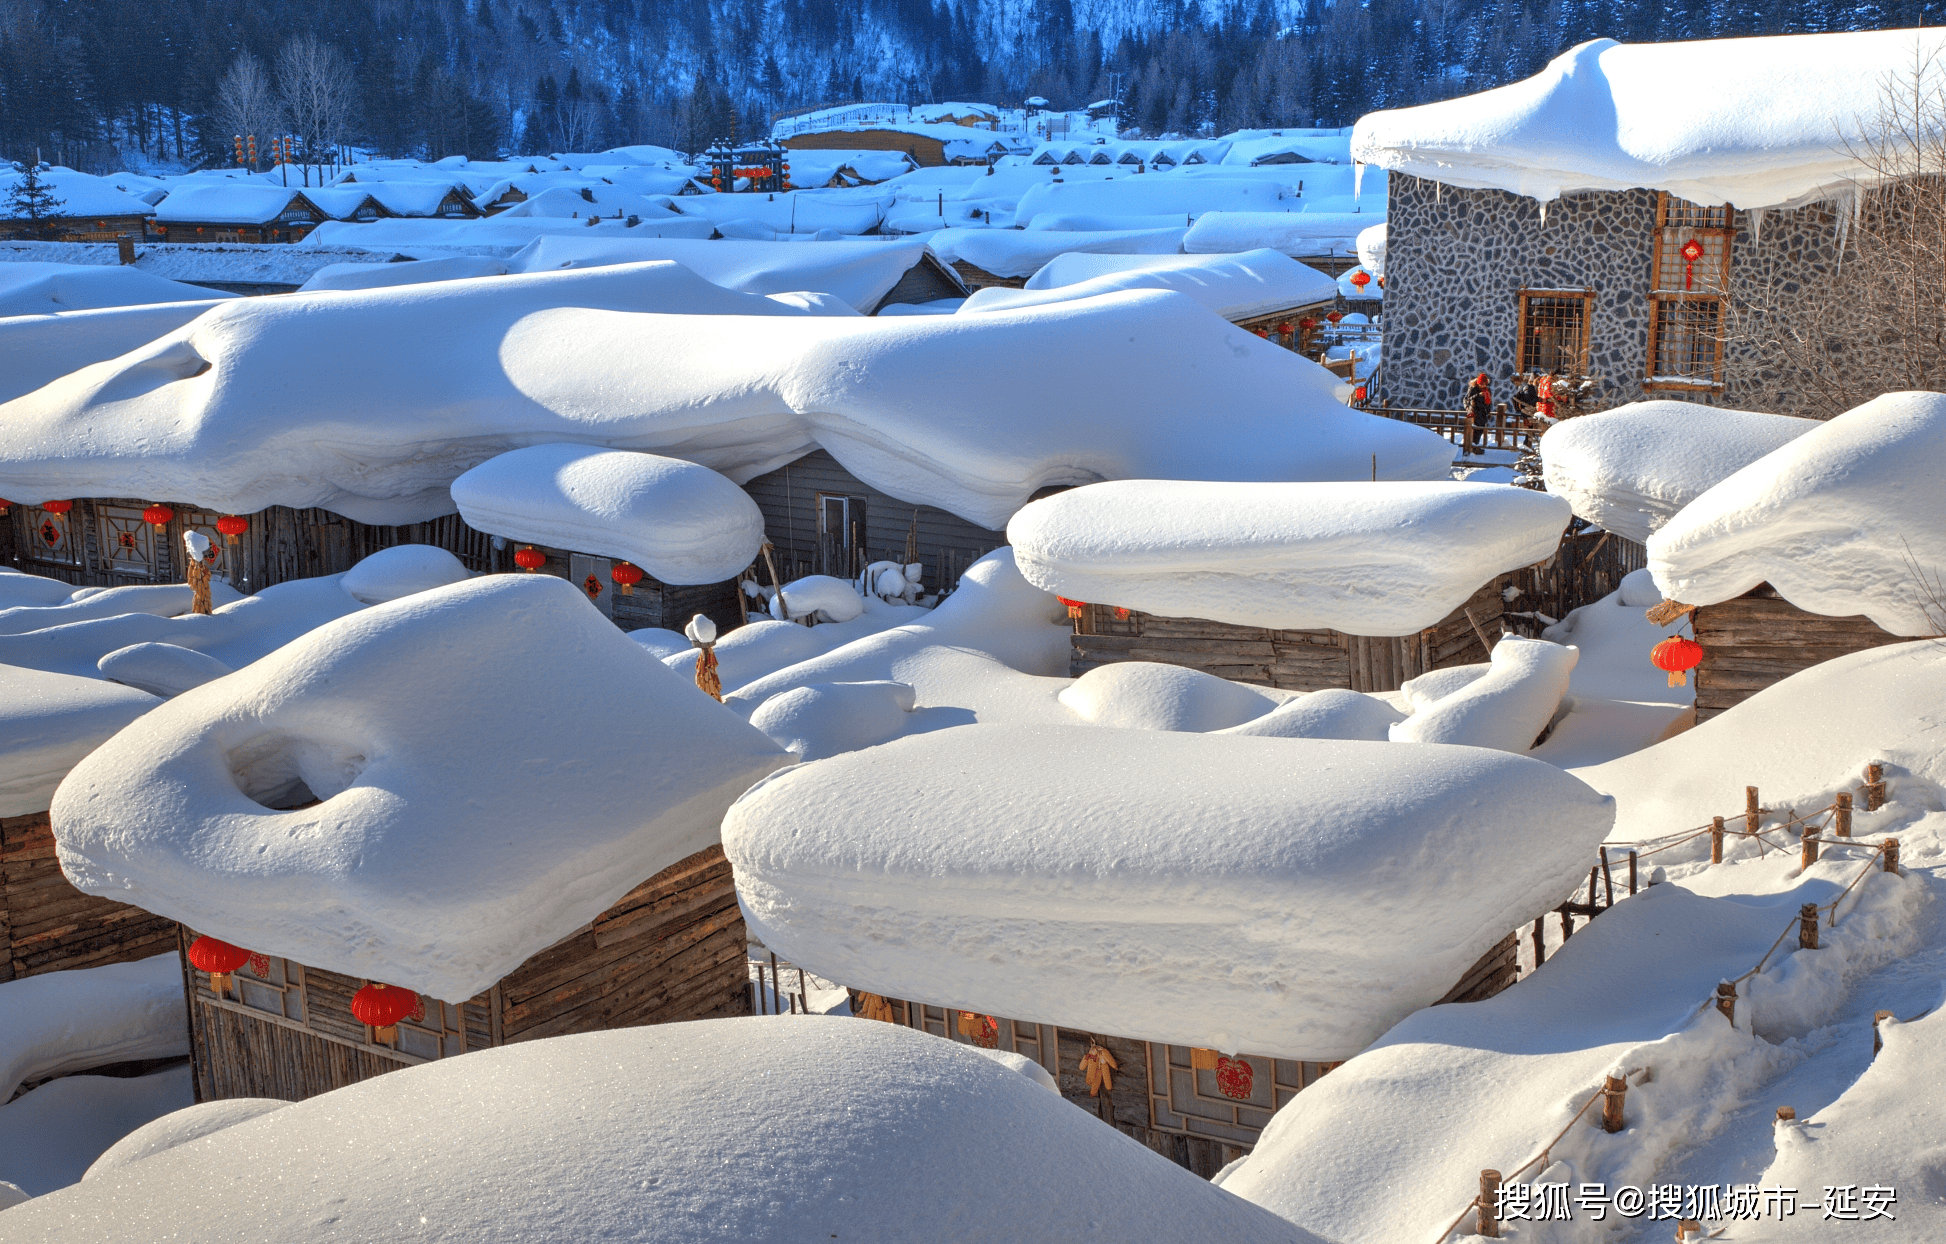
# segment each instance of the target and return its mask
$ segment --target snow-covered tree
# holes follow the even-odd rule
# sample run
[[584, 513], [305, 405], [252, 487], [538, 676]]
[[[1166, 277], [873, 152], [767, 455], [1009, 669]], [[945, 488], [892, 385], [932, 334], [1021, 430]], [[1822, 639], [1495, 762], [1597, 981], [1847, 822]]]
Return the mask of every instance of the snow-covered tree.
[[0, 216], [11, 220], [32, 222], [36, 226], [47, 220], [55, 217], [66, 201], [55, 196], [50, 185], [41, 176], [51, 168], [46, 163], [14, 163], [13, 168], [19, 176], [9, 188], [4, 200], [0, 200]]

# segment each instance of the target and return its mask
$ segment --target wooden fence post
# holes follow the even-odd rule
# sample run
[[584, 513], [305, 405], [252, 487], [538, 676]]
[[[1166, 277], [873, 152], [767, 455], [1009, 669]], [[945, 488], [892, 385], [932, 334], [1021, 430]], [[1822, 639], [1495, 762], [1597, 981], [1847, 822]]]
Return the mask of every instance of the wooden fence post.
[[1737, 996], [1736, 987], [1731, 981], [1720, 981], [1716, 989], [1715, 1005], [1721, 1014], [1734, 1025]]
[[1638, 853], [1635, 849], [1628, 852], [1628, 895], [1633, 896], [1637, 893], [1638, 877]]
[[[1605, 846], [1598, 848], [1599, 866], [1603, 882], [1605, 897], [1604, 908], [1613, 907], [1613, 882], [1609, 864], [1608, 854]], [[1594, 895], [1591, 888], [1590, 902], [1592, 906], [1594, 899]]]
[[1711, 841], [1711, 864], [1719, 864], [1723, 862], [1723, 853], [1725, 829], [1725, 821], [1722, 816], [1713, 817], [1710, 833]]
[[1801, 905], [1799, 917], [1799, 949], [1815, 950], [1819, 948], [1818, 907], [1814, 902]]
[[1883, 766], [1881, 762], [1875, 761], [1868, 764], [1865, 769], [1866, 783], [1866, 811], [1876, 811], [1882, 806], [1886, 795], [1886, 785], [1883, 775]]
[[1776, 1111], [1776, 1122], [1780, 1123], [1796, 1121], [1796, 1113], [1794, 1107], [1788, 1106], [1779, 1106]]
[[1476, 1223], [1476, 1234], [1488, 1238], [1500, 1238], [1500, 1220], [1498, 1214], [1498, 1191], [1503, 1183], [1500, 1171], [1484, 1168], [1480, 1173], [1480, 1190]]
[[1536, 917], [1532, 930], [1532, 937], [1536, 969], [1545, 963], [1544, 929], [1543, 925], [1544, 917]]
[[1834, 833], [1836, 837], [1847, 838], [1852, 837], [1852, 814], [1853, 796], [1847, 792], [1840, 792], [1835, 796], [1834, 821]]
[[[1750, 836], [1755, 837], [1760, 827], [1761, 809], [1758, 787], [1750, 786], [1746, 788], [1746, 830]], [[1761, 852], [1761, 839], [1759, 845]]]
[[1899, 843], [1897, 838], [1886, 838], [1882, 843], [1883, 861], [1884, 872], [1899, 874]]
[[1608, 1075], [1605, 1082], [1602, 1115], [1602, 1124], [1604, 1131], [1612, 1134], [1622, 1131], [1625, 1126], [1625, 1099], [1627, 1084], [1625, 1076]]
[[1873, 1052], [1874, 1058], [1883, 1049], [1883, 1041], [1880, 1026], [1883, 1021], [1894, 1018], [1894, 1012], [1887, 1010], [1878, 1010], [1873, 1017]]
[[1819, 842], [1816, 827], [1807, 823], [1801, 832], [1801, 869], [1808, 869], [1819, 861]]

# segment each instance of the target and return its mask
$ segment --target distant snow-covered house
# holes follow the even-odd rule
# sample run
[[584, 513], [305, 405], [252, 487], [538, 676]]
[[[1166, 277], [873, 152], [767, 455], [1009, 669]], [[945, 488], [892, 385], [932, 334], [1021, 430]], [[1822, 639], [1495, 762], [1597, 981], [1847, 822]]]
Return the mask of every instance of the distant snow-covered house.
[[[60, 166], [42, 172], [41, 181], [59, 202], [54, 215], [39, 221], [0, 218], [0, 238], [35, 238], [71, 241], [113, 241], [120, 233], [142, 237], [148, 219], [156, 214], [149, 202], [118, 187], [111, 181]], [[4, 213], [5, 198], [21, 180], [21, 174], [9, 169], [0, 172], [0, 213]]]
[[[1885, 30], [1637, 45], [1598, 40], [1571, 49], [1526, 81], [1455, 100], [1369, 114], [1356, 126], [1351, 149], [1358, 161], [1390, 171], [1385, 368], [1380, 396], [1405, 407], [1454, 407], [1467, 380], [1481, 371], [1502, 382], [1521, 372], [1593, 376], [1603, 405], [1668, 395], [1758, 410], [1799, 411], [1809, 399], [1792, 377], [1749, 365], [1754, 347], [1727, 330], [1729, 306], [1753, 307], [1765, 336], [1789, 331], [1795, 291], [1836, 283], [1852, 195], [1875, 176], [1858, 157], [1877, 123], [1888, 71], [1946, 49], [1946, 35], [1930, 30]], [[1862, 338], [1843, 364], [1866, 374], [1880, 361]]]
[[212, 185], [181, 184], [159, 203], [153, 220], [164, 241], [192, 243], [243, 242], [258, 243], [295, 242], [332, 217], [301, 190], [258, 184], [227, 183]]

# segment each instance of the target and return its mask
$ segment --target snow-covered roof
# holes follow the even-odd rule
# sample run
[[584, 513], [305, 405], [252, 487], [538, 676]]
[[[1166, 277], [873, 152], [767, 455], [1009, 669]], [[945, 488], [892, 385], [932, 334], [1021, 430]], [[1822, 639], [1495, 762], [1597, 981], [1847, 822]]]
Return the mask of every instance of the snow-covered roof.
[[1285, 212], [1241, 211], [1213, 211], [1198, 217], [1183, 238], [1183, 251], [1195, 253], [1228, 253], [1266, 247], [1297, 258], [1353, 252], [1358, 236], [1371, 226], [1384, 221], [1384, 203], [1380, 199], [1374, 211], [1348, 212], [1301, 211]]
[[306, 199], [328, 217], [337, 220], [354, 220], [362, 211], [368, 220], [386, 214], [384, 209], [371, 192], [371, 188], [361, 182], [339, 186], [309, 189], [304, 192]]
[[803, 192], [770, 194], [730, 193], [688, 196], [675, 201], [676, 209], [685, 215], [722, 223], [749, 222], [779, 233], [811, 234], [827, 229], [846, 235], [864, 235], [878, 224], [891, 197], [887, 194], [869, 195], [862, 202], [857, 196], [838, 197], [832, 192]]
[[1215, 211], [1276, 211], [1279, 205], [1290, 201], [1282, 184], [1260, 178], [1178, 178], [1159, 176], [1120, 176], [1111, 180], [1049, 181], [1035, 185], [1020, 196], [1016, 209], [1016, 222], [1030, 225], [1041, 214], [1176, 215], [1187, 228], [1190, 216]]
[[299, 292], [322, 290], [356, 290], [507, 274], [509, 265], [503, 259], [481, 256], [455, 256], [402, 263], [338, 263], [321, 268], [306, 281]]
[[624, 219], [631, 214], [642, 220], [668, 220], [678, 217], [663, 198], [652, 197], [606, 184], [579, 187], [558, 186], [545, 189], [498, 214], [495, 219], [520, 219], [526, 217], [552, 217], [584, 220], [591, 217], [610, 217]]
[[612, 557], [631, 562], [659, 581], [670, 584], [712, 584], [733, 578], [753, 561], [764, 542], [764, 516], [748, 494], [717, 472], [691, 462], [645, 453], [599, 449], [579, 444], [547, 444], [518, 449], [492, 458], [455, 479], [450, 490], [464, 520], [475, 529], [514, 539]]
[[14, 817], [46, 810], [61, 780], [78, 761], [136, 718], [161, 703], [154, 695], [99, 679], [0, 665], [0, 817]]
[[215, 223], [255, 225], [277, 220], [290, 208], [303, 208], [309, 204], [303, 190], [265, 185], [215, 184], [211, 185], [183, 185], [173, 189], [156, 208], [155, 218], [158, 223]]
[[1646, 188], [1663, 190], [1695, 203], [1756, 208], [1794, 204], [1830, 196], [1873, 178], [1858, 156], [1872, 138], [1889, 84], [1921, 60], [1930, 67], [1919, 91], [1936, 91], [1937, 59], [1946, 48], [1946, 33], [1931, 29], [1861, 31], [1625, 45], [1605, 38], [1583, 43], [1558, 56], [1533, 78], [1459, 99], [1368, 114], [1357, 123], [1352, 146], [1358, 160], [1456, 186], [1498, 188], [1545, 202], [1573, 192]]
[[[913, 736], [787, 770], [750, 790], [724, 817], [723, 840], [751, 932], [793, 964], [871, 992], [1049, 1024], [1195, 1047], [1317, 1060], [1348, 1059], [1403, 1016], [1438, 999], [1509, 929], [1560, 902], [1613, 822], [1614, 803], [1552, 765], [1486, 749], [1117, 729], [979, 724]], [[925, 814], [913, 816], [915, 782], [924, 786]]]
[[735, 240], [699, 241], [680, 239], [587, 239], [572, 235], [541, 237], [509, 262], [515, 272], [545, 272], [651, 260], [672, 260], [724, 288], [754, 294], [812, 291], [834, 295], [864, 314], [870, 314], [908, 272], [923, 261], [928, 247], [921, 241], [871, 241], [798, 243]]
[[40, 314], [17, 315], [0, 318], [0, 402], [6, 402], [90, 364], [114, 358], [179, 328], [230, 295], [217, 295], [211, 300]]
[[960, 306], [961, 314], [1071, 300], [1127, 289], [1171, 289], [1181, 292], [1232, 322], [1277, 311], [1332, 302], [1338, 290], [1330, 277], [1274, 251], [1262, 250], [1234, 255], [1101, 255], [1080, 253], [1057, 256], [1031, 278], [1026, 289], [1016, 290], [996, 286], [979, 289]]
[[1768, 581], [1786, 600], [1808, 612], [1836, 616], [1863, 615], [1894, 635], [1921, 636], [1946, 632], [1946, 603], [1938, 598], [1946, 536], [1946, 394], [1903, 392], [1883, 395], [1814, 428], [1730, 475], [1684, 507], [1648, 541], [1649, 567], [1665, 597], [1695, 605], [1718, 604]]
[[1547, 431], [1539, 445], [1548, 491], [1567, 500], [1577, 516], [1629, 540], [1641, 543], [1684, 507], [1730, 475], [1820, 425], [1813, 420], [1671, 400], [1630, 403], [1611, 410], [1566, 420]]
[[[547, 575], [490, 576], [376, 606], [323, 626], [248, 668], [170, 699], [93, 753], [66, 778], [51, 808], [64, 872], [84, 892], [108, 894], [253, 950], [458, 1001], [480, 994], [523, 961], [572, 932], [652, 874], [715, 841], [721, 811], [751, 783], [789, 758], [621, 633], [570, 583]], [[541, 728], [508, 732], [516, 719]]]
[[364, 186], [370, 196], [394, 216], [425, 217], [442, 215], [441, 208], [451, 196], [456, 196], [462, 204], [456, 214], [464, 216], [478, 215], [477, 210], [469, 206], [463, 185], [447, 181], [424, 181], [386, 179]]
[[910, 156], [901, 151], [819, 149], [799, 149], [791, 152], [789, 159], [790, 177], [793, 184], [800, 187], [818, 187], [826, 185], [841, 170], [847, 169], [864, 182], [878, 183], [906, 174], [916, 167]]
[[[1430, 431], [1346, 409], [1328, 372], [1217, 318], [1178, 292], [1141, 290], [982, 316], [830, 317], [720, 288], [672, 264], [601, 268], [231, 302], [120, 360], [67, 377], [0, 408], [0, 494], [25, 502], [80, 495], [165, 496], [230, 512], [319, 505], [368, 523], [418, 522], [452, 511], [451, 480], [492, 455], [532, 443], [569, 441], [683, 456], [743, 482], [822, 446], [863, 481], [905, 502], [934, 505], [996, 529], [1040, 487], [1112, 478], [1351, 479], [1398, 479], [1445, 478], [1452, 447]], [[357, 402], [331, 386], [292, 386], [290, 377], [347, 357], [361, 361]]]
[[[87, 218], [149, 216], [155, 213], [149, 201], [127, 192], [109, 179], [93, 176], [60, 165], [40, 171], [40, 179], [54, 197], [62, 201], [51, 212], [52, 218], [82, 220]], [[0, 213], [5, 213], [5, 200], [22, 179], [22, 174], [5, 165], [0, 165]]]
[[1178, 254], [1184, 230], [1179, 228], [1085, 232], [997, 229], [943, 229], [927, 236], [926, 243], [945, 262], [963, 261], [998, 276], [1029, 277], [1058, 255], [1069, 253]]
[[1564, 500], [1535, 490], [1462, 483], [1204, 483], [1124, 479], [1071, 490], [1033, 502], [1014, 515], [1007, 529], [1022, 575], [1057, 595], [1155, 613], [1276, 629], [1334, 629], [1354, 635], [1409, 635], [1440, 621], [1496, 575], [1544, 560], [1553, 553], [1571, 514]]
[[600, 154], [621, 157], [612, 163], [639, 165], [687, 164], [687, 158], [683, 153], [667, 147], [643, 144], [613, 147]]
[[397, 251], [432, 253], [510, 256], [539, 237], [554, 234], [588, 237], [635, 238], [709, 238], [715, 227], [705, 219], [645, 220], [631, 228], [624, 219], [605, 218], [591, 225], [586, 219], [541, 216], [509, 219], [505, 213], [485, 219], [395, 218], [364, 222], [325, 222], [289, 248], [300, 251], [306, 247], [375, 250], [388, 256]]
[[177, 302], [219, 300], [235, 297], [220, 291], [170, 280], [126, 266], [111, 267], [30, 261], [0, 264], [0, 318]]
[[[238, 1236], [239, 1199], [249, 1203], [250, 1232], [288, 1244], [388, 1238], [410, 1222], [425, 1239], [483, 1240], [501, 1237], [637, 1244], [704, 1244], [838, 1238], [892, 1244], [934, 1234], [984, 1241], [1125, 1239], [1238, 1244], [1327, 1244], [1320, 1237], [1239, 1198], [1121, 1135], [1047, 1089], [1047, 1073], [1018, 1055], [978, 1049], [886, 1023], [750, 1017], [645, 1026], [522, 1043], [401, 1070], [235, 1123], [238, 1101], [208, 1102], [159, 1120], [111, 1150], [83, 1182], [8, 1210], [9, 1234], [49, 1239], [72, 1235], [80, 1218], [94, 1244], [146, 1244], [161, 1236], [212, 1242]], [[465, 1142], [455, 1143], [455, 1120], [464, 1120]]]

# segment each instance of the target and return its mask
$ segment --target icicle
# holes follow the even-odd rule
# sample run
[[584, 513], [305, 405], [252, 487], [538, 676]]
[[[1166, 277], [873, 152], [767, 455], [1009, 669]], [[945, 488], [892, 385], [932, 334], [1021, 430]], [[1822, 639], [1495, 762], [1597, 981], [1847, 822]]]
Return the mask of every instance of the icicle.
[[1760, 242], [1763, 228], [1768, 208], [1745, 209], [1753, 241]]
[[1354, 202], [1356, 206], [1360, 202], [1362, 191], [1362, 181], [1366, 166], [1364, 162], [1354, 160]]
[[1540, 223], [1543, 228], [1546, 226], [1549, 203], [1546, 200], [1539, 203], [1539, 211]]

